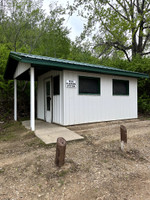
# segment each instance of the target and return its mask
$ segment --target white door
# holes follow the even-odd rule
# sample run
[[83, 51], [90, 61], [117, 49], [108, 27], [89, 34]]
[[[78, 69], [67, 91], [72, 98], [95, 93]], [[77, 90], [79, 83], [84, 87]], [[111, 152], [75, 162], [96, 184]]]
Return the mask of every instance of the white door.
[[47, 122], [51, 123], [52, 117], [51, 118], [52, 110], [51, 95], [51, 80], [49, 79], [45, 81], [45, 118], [46, 122]]

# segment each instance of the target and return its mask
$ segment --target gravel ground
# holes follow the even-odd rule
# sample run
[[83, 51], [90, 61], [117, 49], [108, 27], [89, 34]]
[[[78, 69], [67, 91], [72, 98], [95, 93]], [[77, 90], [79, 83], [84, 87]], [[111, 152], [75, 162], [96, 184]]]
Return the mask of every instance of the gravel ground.
[[[35, 137], [33, 133], [28, 131], [18, 123], [11, 122], [8, 124], [0, 124], [0, 200], [79, 200], [150, 200], [150, 120], [140, 120], [131, 120], [107, 122], [74, 126], [67, 127], [70, 129], [83, 136], [85, 139], [81, 141], [71, 142], [67, 143], [66, 154], [66, 161], [64, 166], [60, 168], [56, 167], [54, 163], [56, 150], [55, 145], [44, 145], [39, 139]], [[125, 152], [120, 151], [120, 127], [121, 123], [127, 127], [128, 135], [128, 141]]]

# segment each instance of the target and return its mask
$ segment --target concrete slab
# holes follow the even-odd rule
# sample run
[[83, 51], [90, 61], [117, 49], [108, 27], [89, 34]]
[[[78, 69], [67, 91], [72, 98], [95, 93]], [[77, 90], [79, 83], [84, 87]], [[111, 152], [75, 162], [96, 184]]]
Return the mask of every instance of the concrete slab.
[[[58, 137], [62, 137], [67, 141], [80, 140], [85, 138], [81, 136], [70, 130], [65, 127], [58, 125], [45, 122], [41, 120], [36, 120], [35, 125], [35, 135], [42, 140], [45, 144], [49, 144], [56, 143]], [[24, 128], [30, 129], [30, 120], [26, 121], [23, 121], [22, 124], [26, 127]]]

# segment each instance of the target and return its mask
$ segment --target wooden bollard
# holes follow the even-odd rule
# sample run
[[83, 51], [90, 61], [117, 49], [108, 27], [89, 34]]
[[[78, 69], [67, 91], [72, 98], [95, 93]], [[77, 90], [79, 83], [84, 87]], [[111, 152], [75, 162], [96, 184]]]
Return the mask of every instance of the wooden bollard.
[[127, 145], [127, 130], [125, 126], [121, 125], [120, 126], [120, 132], [121, 146], [121, 150], [124, 151], [124, 147], [126, 143]]
[[65, 162], [65, 158], [66, 144], [66, 140], [64, 138], [60, 137], [57, 139], [56, 152], [55, 164], [59, 167], [63, 166]]

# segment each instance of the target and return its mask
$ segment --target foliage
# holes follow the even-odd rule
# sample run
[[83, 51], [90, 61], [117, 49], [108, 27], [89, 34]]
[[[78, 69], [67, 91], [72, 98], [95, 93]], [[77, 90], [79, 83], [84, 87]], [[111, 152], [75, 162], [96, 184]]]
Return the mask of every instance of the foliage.
[[[70, 43], [68, 36], [69, 32], [67, 28], [63, 26], [64, 18], [61, 16], [65, 13], [61, 6], [56, 5], [55, 9], [51, 4], [51, 9], [48, 17], [44, 17], [46, 16], [44, 12], [41, 8], [41, 4], [39, 1], [27, 0], [15, 0], [9, 1], [11, 0], [6, 0], [6, 4], [4, 8], [3, 7], [4, 12], [3, 16], [0, 22], [0, 32], [1, 36], [0, 43], [4, 43], [9, 50], [28, 53], [37, 53], [43, 55], [51, 56], [56, 57], [62, 57], [62, 54], [65, 54], [65, 56], [69, 53]], [[64, 48], [61, 47], [66, 47]]]
[[50, 15], [45, 19], [44, 26], [44, 31], [42, 36], [39, 40], [38, 44], [39, 44], [35, 50], [39, 54], [41, 55], [54, 57], [61, 58], [67, 58], [68, 55], [70, 51], [70, 39], [68, 38], [69, 30], [65, 27], [63, 25], [65, 18], [64, 20], [63, 16], [65, 12], [64, 9], [60, 6], [59, 6], [55, 8], [54, 9], [52, 5], [50, 5]]
[[[0, 108], [1, 112], [0, 116], [0, 120], [7, 117], [9, 113], [11, 115], [12, 108], [12, 104], [13, 98], [12, 99], [13, 91], [13, 82], [12, 80], [6, 81], [3, 79], [3, 75], [4, 71], [6, 65], [9, 52], [9, 51], [6, 46], [5, 44], [0, 44]], [[7, 107], [7, 113], [6, 111], [5, 107], [6, 109]]]
[[4, 123], [0, 125], [0, 141], [13, 141], [17, 139], [18, 139], [18, 134], [19, 134], [25, 130], [25, 129], [22, 125], [21, 127], [21, 123], [12, 121], [9, 121], [9, 123]]
[[25, 51], [31, 53], [35, 46], [36, 46], [38, 39], [42, 33], [42, 22], [44, 19], [44, 14], [42, 10], [40, 9], [40, 5], [35, 3], [32, 1], [25, 0], [21, 1], [17, 0], [9, 1], [11, 0], [6, 0], [4, 9], [4, 14], [1, 21], [1, 34], [3, 37], [3, 41], [7, 46], [9, 50], [18, 51], [22, 51], [26, 49]]
[[99, 59], [95, 58], [97, 57], [92, 56], [92, 54], [89, 49], [88, 46], [87, 44], [87, 46], [85, 45], [83, 46], [82, 44], [82, 47], [76, 39], [76, 42], [72, 42], [70, 50], [70, 55], [69, 53], [68, 58], [69, 60], [73, 60], [75, 61], [88, 63], [97, 64], [99, 63]]
[[[64, 11], [61, 6], [52, 7], [48, 16], [47, 17], [42, 9], [42, 1], [36, 0], [35, 1], [31, 0], [6, 0], [4, 5], [1, 4], [0, 9], [0, 68], [0, 111], [1, 109], [0, 117], [0, 121], [2, 120], [9, 119], [9, 117], [13, 116], [13, 90], [14, 86], [13, 84], [13, 80], [4, 80], [3, 77], [4, 72], [7, 62], [8, 56], [10, 51], [16, 51], [20, 52], [37, 54], [55, 57], [63, 58], [67, 58], [70, 51], [70, 41], [68, 37], [69, 31], [66, 27], [63, 26], [64, 21], [63, 14], [64, 16]], [[30, 100], [29, 83], [25, 81], [18, 81], [17, 89], [18, 91], [18, 115], [24, 117], [28, 114], [30, 106]]]
[[130, 60], [130, 56], [134, 57], [137, 55], [143, 56], [144, 55], [150, 54], [149, 48], [150, 36], [150, 5], [149, 0], [117, 0], [113, 1], [109, 0], [84, 0], [82, 1], [78, 0], [74, 0], [74, 4], [69, 7], [71, 14], [78, 10], [78, 13], [83, 17], [87, 19], [87, 23], [82, 34], [82, 39], [86, 36], [91, 36], [93, 33], [93, 40], [95, 52], [98, 56], [107, 55], [111, 55], [113, 51], [121, 51], [125, 55], [128, 60]]
[[[141, 56], [148, 48], [150, 33], [146, 26], [149, 26], [149, 14], [145, 8], [146, 4], [148, 8], [147, 0], [145, 0], [144, 7], [145, 10], [142, 16], [139, 12], [143, 1], [139, 0], [135, 1], [135, 5], [130, 6], [130, 8], [134, 8], [134, 13], [137, 18], [131, 18], [131, 12], [128, 13], [130, 21], [126, 20], [120, 15], [127, 14], [122, 10], [123, 6], [127, 6], [129, 12], [129, 7], [128, 0], [115, 0], [114, 9], [111, 5], [111, 1], [91, 0], [83, 0], [85, 1], [75, 0], [74, 7], [70, 7], [72, 12], [77, 9], [82, 5], [85, 10], [84, 14], [79, 10], [80, 14], [88, 19], [88, 23], [85, 27], [84, 31], [81, 36], [81, 38], [77, 38], [75, 42], [71, 42], [68, 36], [69, 32], [68, 28], [64, 26], [64, 18], [65, 10], [60, 6], [51, 4], [49, 15], [45, 15], [44, 11], [41, 9], [42, 1], [36, 0], [5, 0], [5, 6], [0, 5], [0, 89], [0, 121], [11, 118], [13, 115], [13, 91], [14, 85], [13, 80], [4, 80], [3, 76], [10, 50], [21, 52], [29, 53], [73, 60], [82, 62], [105, 65], [133, 71], [144, 72], [150, 74], [150, 58], [141, 58]], [[18, 81], [18, 115], [25, 118], [28, 114], [30, 106], [30, 84], [26, 81]], [[139, 82], [139, 111], [149, 113], [150, 111], [150, 81], [141, 79]], [[130, 56], [132, 51], [133, 58], [131, 62], [124, 60], [124, 54], [129, 53]], [[90, 36], [94, 30], [93, 38], [86, 40], [83, 44], [82, 40], [87, 36]], [[140, 39], [142, 40], [143, 50], [139, 52], [140, 46]], [[140, 22], [145, 19], [144, 24], [140, 26]], [[127, 46], [132, 48], [122, 49]], [[136, 42], [136, 48], [133, 48], [135, 44]], [[134, 31], [130, 29], [134, 27]], [[101, 56], [101, 59], [96, 58]], [[106, 3], [108, 7], [105, 8]], [[140, 1], [139, 5], [136, 4]], [[145, 28], [142, 30], [142, 26]]]

